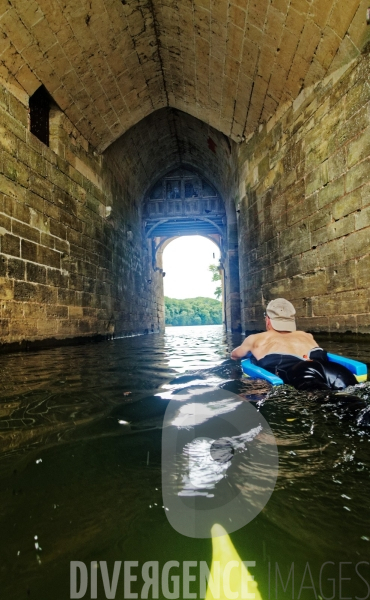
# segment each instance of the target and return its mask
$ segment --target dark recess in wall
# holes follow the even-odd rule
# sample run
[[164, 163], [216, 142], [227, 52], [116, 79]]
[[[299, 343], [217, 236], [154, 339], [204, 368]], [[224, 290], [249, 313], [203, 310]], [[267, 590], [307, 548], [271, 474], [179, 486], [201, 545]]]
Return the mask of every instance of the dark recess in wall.
[[45, 87], [42, 84], [29, 99], [30, 119], [30, 130], [38, 139], [46, 145], [49, 146], [49, 116], [52, 99]]

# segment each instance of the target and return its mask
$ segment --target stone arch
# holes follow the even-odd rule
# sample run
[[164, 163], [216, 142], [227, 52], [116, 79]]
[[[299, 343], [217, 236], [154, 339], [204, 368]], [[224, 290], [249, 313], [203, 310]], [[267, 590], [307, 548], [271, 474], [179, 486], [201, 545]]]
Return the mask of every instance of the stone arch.
[[[160, 251], [163, 253], [167, 246], [173, 241], [182, 236], [174, 236], [170, 238], [163, 238], [159, 243], [157, 248], [157, 252]], [[202, 237], [204, 237], [214, 243], [221, 252], [221, 246], [220, 241], [215, 237], [217, 236], [207, 235], [202, 235]]]
[[163, 273], [162, 264], [162, 257], [164, 249], [171, 239], [185, 235], [200, 235], [207, 237], [219, 247], [221, 254], [220, 266], [223, 292], [224, 320], [226, 328], [232, 331], [240, 331], [240, 311], [239, 288], [238, 257], [237, 246], [233, 247], [233, 240], [228, 239], [236, 222], [236, 215], [228, 226], [227, 214], [224, 200], [217, 188], [199, 170], [187, 164], [168, 171], [155, 179], [145, 192], [143, 203], [143, 225], [144, 235], [151, 245], [152, 268]]
[[164, 176], [157, 178], [144, 196], [143, 209], [143, 215], [147, 237], [166, 236], [183, 232], [188, 235], [192, 232], [202, 234], [200, 233], [219, 234], [223, 239], [226, 220], [226, 212], [223, 198], [215, 186], [210, 183], [207, 178], [196, 169], [183, 167], [169, 170]]

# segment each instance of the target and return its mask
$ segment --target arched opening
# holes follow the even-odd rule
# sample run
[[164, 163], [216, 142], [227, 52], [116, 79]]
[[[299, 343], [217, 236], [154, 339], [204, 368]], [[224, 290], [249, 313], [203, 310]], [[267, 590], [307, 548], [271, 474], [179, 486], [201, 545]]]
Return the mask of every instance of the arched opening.
[[[218, 243], [211, 238], [204, 236], [179, 236], [164, 241], [158, 252], [158, 259], [162, 264], [165, 275], [163, 281], [165, 304], [165, 325], [222, 325], [225, 321], [225, 304], [223, 296], [223, 284], [220, 265], [221, 252]], [[214, 275], [220, 280], [216, 281]]]
[[186, 165], [171, 170], [156, 180], [154, 184], [150, 186], [145, 195], [143, 207], [143, 226], [146, 238], [151, 246], [152, 269], [163, 273], [163, 252], [168, 243], [175, 238], [185, 236], [198, 235], [208, 238], [214, 242], [220, 251], [220, 255], [218, 267], [221, 274], [222, 300], [223, 306], [223, 322], [227, 331], [240, 331], [240, 313], [238, 259], [237, 246], [234, 242], [232, 217], [229, 224], [224, 200], [217, 188], [202, 173], [190, 166]]

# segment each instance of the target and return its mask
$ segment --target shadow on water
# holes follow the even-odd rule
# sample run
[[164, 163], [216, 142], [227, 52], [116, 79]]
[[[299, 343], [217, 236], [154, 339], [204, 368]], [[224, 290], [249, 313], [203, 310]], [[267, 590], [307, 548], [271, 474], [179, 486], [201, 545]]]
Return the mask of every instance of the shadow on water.
[[[292, 562], [296, 563], [296, 596], [308, 561], [317, 595], [322, 562], [332, 561], [326, 573], [339, 584], [339, 562], [351, 563], [341, 575], [352, 579], [342, 583], [342, 596], [366, 596], [366, 584], [355, 574], [355, 565], [369, 556], [370, 520], [368, 515], [370, 430], [368, 405], [369, 383], [356, 386], [341, 397], [298, 392], [285, 386], [274, 390], [266, 382], [242, 380], [239, 366], [228, 358], [228, 350], [240, 343], [240, 337], [225, 339], [220, 326], [168, 328], [166, 334], [125, 339], [88, 346], [55, 349], [26, 354], [2, 356], [0, 419], [0, 518], [2, 535], [0, 569], [3, 594], [8, 599], [30, 598], [64, 600], [69, 597], [69, 561], [107, 560], [112, 570], [115, 560], [150, 561], [211, 560], [211, 541], [184, 537], [172, 529], [166, 518], [161, 489], [161, 443], [163, 419], [168, 403], [193, 386], [217, 387], [236, 395], [243, 401], [253, 403], [273, 430], [279, 453], [279, 472], [275, 490], [265, 509], [250, 523], [231, 536], [242, 559], [257, 561], [254, 572], [264, 599], [275, 594], [275, 576], [269, 579], [267, 565], [277, 563], [285, 581]], [[235, 461], [214, 488], [221, 496], [227, 482], [237, 482], [243, 494], [244, 461]], [[370, 351], [354, 344], [331, 344], [327, 349], [370, 363]], [[302, 600], [314, 598], [313, 589], [301, 589]], [[280, 585], [278, 598], [292, 598], [291, 590], [284, 595]], [[330, 582], [323, 582], [323, 592], [330, 596]], [[370, 583], [370, 573], [366, 564], [362, 575]], [[116, 598], [124, 597], [120, 586]], [[305, 585], [311, 585], [307, 575]]]

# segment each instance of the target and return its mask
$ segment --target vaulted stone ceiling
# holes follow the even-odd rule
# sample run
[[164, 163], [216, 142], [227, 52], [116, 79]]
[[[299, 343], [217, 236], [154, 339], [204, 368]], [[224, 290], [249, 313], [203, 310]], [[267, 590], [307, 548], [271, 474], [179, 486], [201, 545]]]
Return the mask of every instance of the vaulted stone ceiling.
[[163, 108], [142, 120], [123, 135], [106, 150], [105, 154], [110, 166], [121, 185], [125, 196], [130, 197], [139, 204], [145, 194], [155, 181], [177, 167], [190, 168], [204, 175], [216, 188], [228, 206], [236, 191], [236, 144], [226, 136], [203, 122], [183, 112], [170, 108]]
[[155, 110], [167, 106], [177, 108], [198, 118], [237, 141], [248, 135], [273, 114], [281, 103], [296, 97], [302, 88], [324, 77], [327, 73], [358, 55], [368, 35], [366, 20], [367, 1], [346, 0], [0, 0], [0, 77], [26, 101], [42, 82], [73, 123], [98, 151], [102, 151], [131, 127]]

